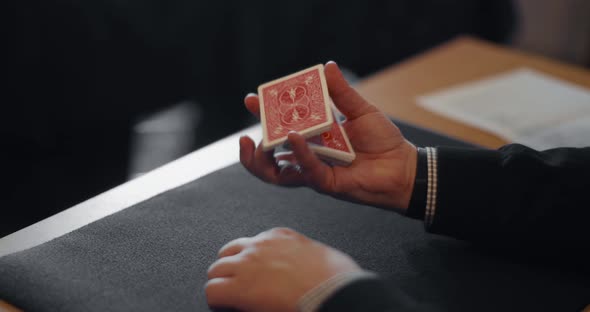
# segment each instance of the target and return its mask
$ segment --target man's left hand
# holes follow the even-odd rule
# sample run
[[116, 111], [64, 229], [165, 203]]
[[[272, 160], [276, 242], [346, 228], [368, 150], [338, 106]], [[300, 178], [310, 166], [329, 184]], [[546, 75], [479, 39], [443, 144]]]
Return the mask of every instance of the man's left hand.
[[287, 228], [276, 228], [249, 238], [240, 238], [226, 244], [219, 252], [219, 259], [210, 266], [208, 273], [208, 281], [205, 287], [207, 299], [210, 306], [215, 307], [234, 308], [243, 311], [276, 312], [297, 312], [297, 304], [300, 298], [307, 292], [332, 277], [342, 273], [361, 271], [360, 267], [347, 255], [341, 252]]

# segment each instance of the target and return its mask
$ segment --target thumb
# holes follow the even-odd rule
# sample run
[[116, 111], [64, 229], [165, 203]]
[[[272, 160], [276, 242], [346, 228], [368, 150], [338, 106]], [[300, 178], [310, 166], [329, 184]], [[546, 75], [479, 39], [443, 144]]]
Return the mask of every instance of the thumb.
[[349, 120], [354, 119], [366, 114], [378, 111], [377, 108], [370, 104], [351, 87], [345, 79], [341, 71], [336, 63], [331, 61], [326, 64], [324, 69], [327, 83], [330, 95], [336, 106]]

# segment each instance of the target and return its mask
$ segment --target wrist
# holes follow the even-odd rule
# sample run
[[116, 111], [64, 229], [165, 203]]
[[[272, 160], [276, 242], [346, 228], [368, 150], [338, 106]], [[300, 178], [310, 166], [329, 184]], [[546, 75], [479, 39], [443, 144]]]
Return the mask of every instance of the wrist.
[[396, 195], [400, 200], [399, 208], [405, 213], [409, 207], [414, 189], [415, 182], [416, 178], [416, 170], [418, 163], [418, 152], [415, 146], [408, 142], [407, 147], [406, 155], [404, 180], [403, 185], [400, 189], [400, 193]]
[[416, 219], [424, 219], [426, 205], [428, 182], [428, 169], [427, 171], [428, 163], [428, 153], [427, 149], [418, 147], [417, 150], [417, 163], [415, 171], [415, 175], [412, 193], [408, 208], [406, 211], [406, 216]]

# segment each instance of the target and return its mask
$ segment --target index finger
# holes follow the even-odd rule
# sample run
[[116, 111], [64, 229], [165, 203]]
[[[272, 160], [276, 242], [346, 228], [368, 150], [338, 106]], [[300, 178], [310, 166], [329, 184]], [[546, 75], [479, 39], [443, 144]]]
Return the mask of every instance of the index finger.
[[205, 286], [205, 291], [207, 302], [210, 307], [224, 308], [228, 308], [232, 307], [238, 303], [239, 299], [239, 294], [242, 289], [234, 278], [215, 278], [208, 280]]
[[247, 237], [243, 237], [241, 238], [235, 239], [227, 243], [221, 248], [220, 249], [218, 253], [218, 258], [222, 258], [235, 255], [241, 252], [247, 245], [251, 240], [252, 239]]

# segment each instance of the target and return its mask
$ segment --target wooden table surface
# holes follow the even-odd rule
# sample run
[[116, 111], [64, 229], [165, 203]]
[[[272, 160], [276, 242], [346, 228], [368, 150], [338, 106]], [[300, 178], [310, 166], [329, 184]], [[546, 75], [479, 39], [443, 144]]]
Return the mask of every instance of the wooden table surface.
[[[590, 71], [581, 68], [556, 62], [542, 57], [528, 54], [467, 37], [460, 37], [441, 46], [383, 70], [360, 82], [357, 86], [358, 91], [390, 116], [467, 141], [492, 148], [496, 148], [507, 143], [498, 137], [486, 132], [427, 111], [416, 105], [416, 96], [520, 67], [529, 67], [590, 89]], [[239, 133], [186, 156], [165, 166], [58, 214], [0, 240], [7, 249], [3, 254], [34, 246], [64, 234], [107, 215], [121, 210], [182, 183], [206, 174], [207, 172], [194, 172], [187, 176], [186, 167], [198, 164], [216, 162], [211, 168], [215, 170], [238, 160], [237, 143]], [[18, 310], [0, 299], [0, 312], [13, 312]], [[22, 242], [28, 237], [35, 237], [35, 240], [14, 247], [15, 242]], [[245, 129], [243, 133], [259, 135], [259, 129]], [[218, 161], [219, 155], [227, 155], [222, 159]]]
[[528, 67], [590, 89], [590, 71], [582, 68], [557, 62], [549, 59], [468, 37], [460, 37], [443, 45], [383, 70], [360, 82], [357, 87], [361, 94], [371, 101], [390, 116], [470, 142], [495, 149], [508, 142], [490, 133], [447, 118], [419, 107], [416, 103], [416, 96], [425, 94], [455, 85], [480, 79], [492, 75], [522, 67]]

